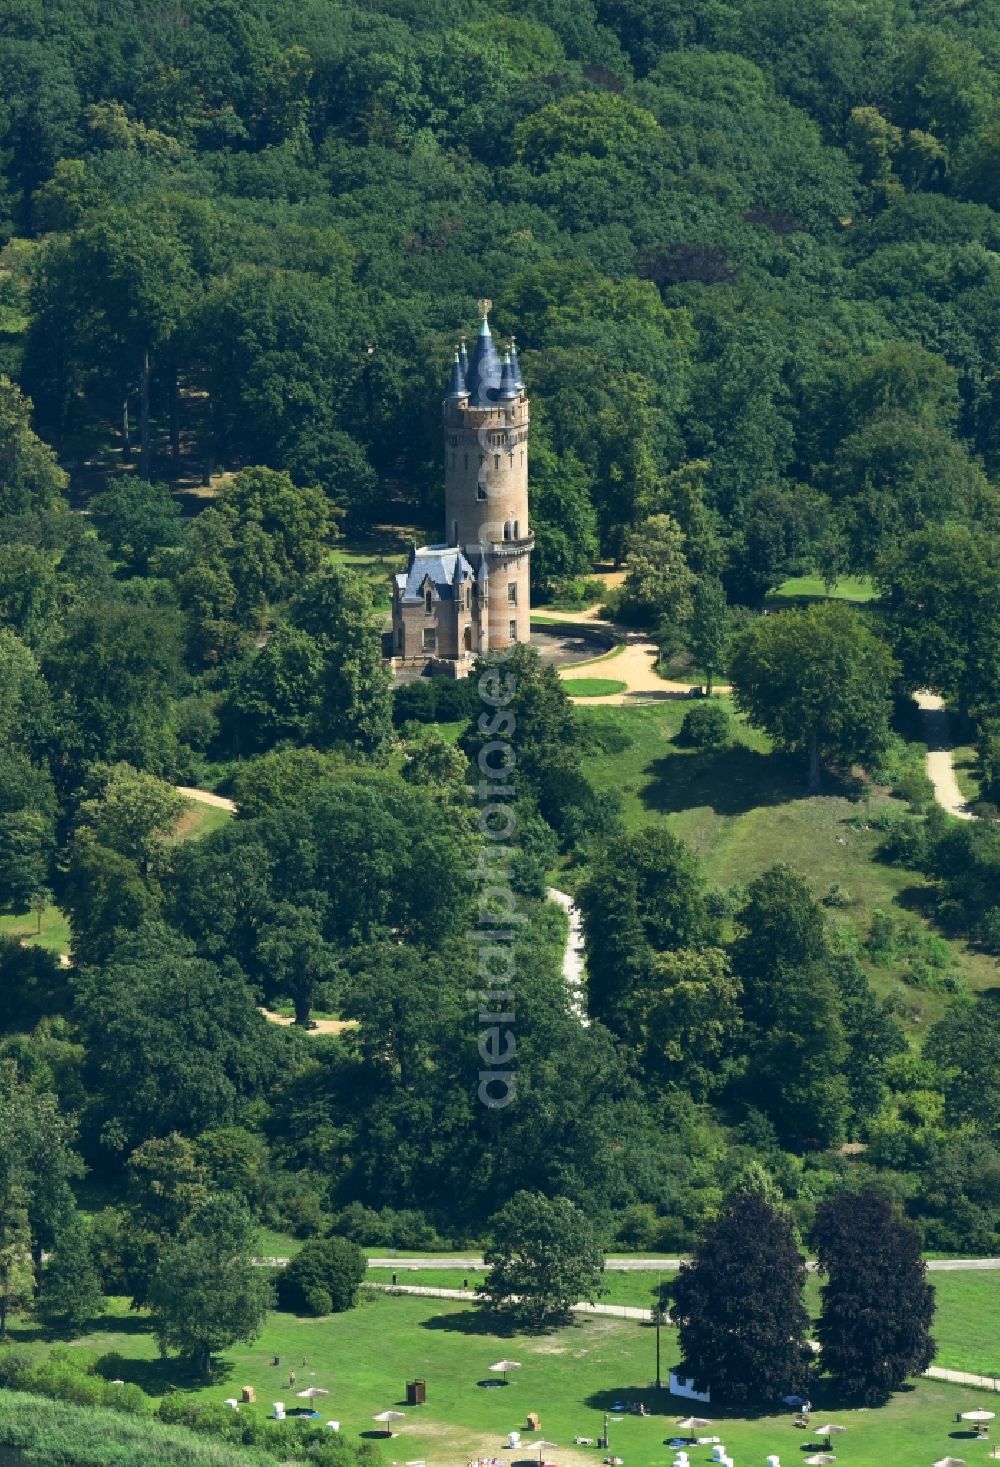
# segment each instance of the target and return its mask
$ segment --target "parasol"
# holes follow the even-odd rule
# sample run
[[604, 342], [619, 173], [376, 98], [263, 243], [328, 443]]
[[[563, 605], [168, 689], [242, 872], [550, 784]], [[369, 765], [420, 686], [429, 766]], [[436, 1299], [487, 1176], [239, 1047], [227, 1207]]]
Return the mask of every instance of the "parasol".
[[311, 1386], [295, 1393], [298, 1398], [311, 1399], [328, 1396], [330, 1392], [327, 1389]]
[[405, 1419], [405, 1413], [392, 1410], [387, 1410], [373, 1416], [373, 1420], [384, 1425], [386, 1429], [385, 1433], [388, 1438], [393, 1435], [391, 1423]]
[[807, 1456], [804, 1460], [806, 1467], [828, 1467], [828, 1464], [835, 1464], [837, 1460], [836, 1456], [830, 1453], [820, 1452]]
[[521, 1368], [521, 1363], [509, 1360], [502, 1360], [492, 1364], [489, 1368], [491, 1372], [503, 1373], [504, 1379], [504, 1384], [508, 1383], [508, 1372]]

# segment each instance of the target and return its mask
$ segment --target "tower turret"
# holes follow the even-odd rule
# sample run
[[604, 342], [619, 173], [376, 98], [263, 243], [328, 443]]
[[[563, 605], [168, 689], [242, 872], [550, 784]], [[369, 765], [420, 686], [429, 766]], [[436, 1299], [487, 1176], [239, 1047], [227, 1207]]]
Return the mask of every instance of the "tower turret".
[[[456, 373], [461, 371], [461, 351], [452, 365], [452, 381], [444, 401], [446, 542], [460, 546], [469, 562], [477, 568], [477, 590], [483, 622], [481, 644], [496, 649], [530, 638], [530, 553], [534, 544], [529, 525], [528, 466], [529, 407], [514, 350], [500, 359], [489, 326], [490, 301], [480, 301], [481, 328], [464, 377], [466, 396], [458, 392]], [[481, 594], [489, 586], [488, 599]]]

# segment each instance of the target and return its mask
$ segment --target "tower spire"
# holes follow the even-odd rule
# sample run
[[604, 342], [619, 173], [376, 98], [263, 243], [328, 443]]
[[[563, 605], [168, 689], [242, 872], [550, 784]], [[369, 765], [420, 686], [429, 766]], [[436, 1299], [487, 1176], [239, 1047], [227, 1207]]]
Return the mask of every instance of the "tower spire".
[[510, 402], [516, 400], [519, 390], [515, 377], [511, 354], [509, 350], [505, 352], [504, 361], [499, 384], [498, 399], [502, 402]]
[[467, 381], [471, 401], [476, 405], [485, 406], [490, 402], [499, 384], [501, 372], [501, 363], [491, 334], [488, 317], [493, 302], [488, 299], [481, 299], [478, 304], [482, 319], [480, 329], [469, 365]]
[[448, 391], [446, 395], [449, 400], [460, 400], [468, 398], [469, 393], [461, 362], [459, 351], [456, 347], [454, 354], [450, 381]]

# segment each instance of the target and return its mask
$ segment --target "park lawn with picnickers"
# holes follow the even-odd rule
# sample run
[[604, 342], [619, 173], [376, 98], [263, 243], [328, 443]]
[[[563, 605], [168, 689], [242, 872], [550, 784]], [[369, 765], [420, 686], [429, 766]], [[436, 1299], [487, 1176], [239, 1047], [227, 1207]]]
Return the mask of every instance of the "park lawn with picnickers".
[[[256, 1343], [227, 1350], [212, 1381], [196, 1383], [180, 1361], [160, 1359], [146, 1319], [120, 1306], [80, 1339], [78, 1348], [91, 1353], [120, 1352], [120, 1374], [157, 1397], [174, 1388], [218, 1403], [250, 1384], [257, 1395], [256, 1411], [267, 1414], [276, 1400], [295, 1405], [295, 1391], [313, 1384], [331, 1391], [321, 1402], [323, 1416], [339, 1420], [348, 1440], [357, 1441], [377, 1429], [372, 1416], [389, 1408], [405, 1411], [396, 1441], [385, 1443], [384, 1458], [458, 1461], [485, 1454], [500, 1455], [512, 1428], [527, 1434], [527, 1412], [539, 1414], [543, 1438], [556, 1444], [548, 1456], [562, 1467], [598, 1467], [600, 1449], [574, 1447], [574, 1436], [599, 1437], [606, 1409], [641, 1398], [651, 1416], [613, 1415], [610, 1424], [610, 1448], [632, 1467], [663, 1467], [665, 1440], [686, 1403], [655, 1390], [655, 1331], [651, 1326], [609, 1317], [578, 1316], [566, 1327], [513, 1336], [498, 1334], [474, 1306], [433, 1299], [373, 1293], [350, 1313], [313, 1320], [272, 1313]], [[856, 1467], [929, 1462], [962, 1448], [953, 1437], [955, 1413], [991, 1401], [979, 1391], [923, 1379], [878, 1410], [844, 1410], [827, 1385], [813, 1391], [814, 1408], [848, 1428], [843, 1457]], [[737, 1461], [760, 1462], [771, 1452], [796, 1460], [808, 1437], [793, 1428], [789, 1412], [749, 1419], [715, 1407], [704, 1408]], [[488, 1367], [504, 1356], [521, 1362], [507, 1387], [486, 1388], [479, 1382], [496, 1379]], [[427, 1381], [427, 1405], [417, 1408], [405, 1406], [405, 1382], [415, 1377]], [[674, 1331], [661, 1329], [662, 1372], [678, 1361]], [[15, 1327], [15, 1337], [35, 1335]]]
[[[899, 1019], [916, 1034], [941, 1017], [953, 999], [946, 986], [916, 987], [905, 981], [915, 962], [930, 955], [942, 976], [955, 975], [972, 993], [997, 987], [997, 961], [960, 940], [944, 938], [921, 912], [931, 887], [922, 873], [886, 864], [876, 856], [885, 834], [876, 827], [883, 811], [903, 813], [906, 806], [878, 788], [863, 796], [827, 772], [820, 795], [807, 795], [805, 760], [773, 751], [765, 735], [734, 714], [731, 744], [717, 749], [685, 749], [674, 741], [690, 703], [682, 699], [641, 707], [577, 707], [577, 716], [589, 737], [581, 768], [597, 790], [619, 792], [626, 826], [632, 831], [663, 821], [696, 852], [709, 883], [728, 888], [743, 886], [778, 861], [789, 864], [806, 879], [818, 900], [836, 891], [836, 904], [826, 906], [827, 917], [849, 947], [857, 948], [878, 993], [896, 1007]], [[894, 947], [871, 962], [864, 949], [874, 913], [883, 911], [893, 920]], [[569, 888], [580, 878], [570, 869], [559, 878]], [[733, 712], [730, 698], [720, 696], [719, 702]]]

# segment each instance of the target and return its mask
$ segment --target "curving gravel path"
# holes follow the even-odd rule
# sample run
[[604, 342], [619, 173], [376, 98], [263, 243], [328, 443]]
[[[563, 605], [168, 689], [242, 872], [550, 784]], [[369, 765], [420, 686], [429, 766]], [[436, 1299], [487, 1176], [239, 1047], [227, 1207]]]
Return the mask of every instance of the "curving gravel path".
[[552, 887], [546, 889], [547, 898], [564, 909], [568, 918], [569, 928], [563, 960], [563, 976], [569, 997], [571, 1013], [578, 1019], [582, 1027], [589, 1027], [590, 1021], [586, 1012], [585, 953], [581, 914], [572, 897], [567, 893]]
[[928, 748], [926, 771], [933, 785], [937, 802], [948, 812], [958, 818], [968, 820], [976, 818], [969, 809], [958, 784], [954, 769], [953, 754], [954, 746], [951, 738], [950, 721], [942, 698], [929, 692], [918, 692], [915, 697], [922, 714]]

